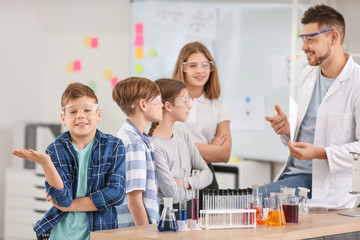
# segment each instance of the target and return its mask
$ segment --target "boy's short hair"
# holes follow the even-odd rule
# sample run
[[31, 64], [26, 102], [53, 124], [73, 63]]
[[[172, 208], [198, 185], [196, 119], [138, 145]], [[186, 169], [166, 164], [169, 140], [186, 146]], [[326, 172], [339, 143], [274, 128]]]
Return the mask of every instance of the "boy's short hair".
[[96, 96], [94, 91], [89, 87], [81, 83], [70, 83], [65, 90], [62, 95], [61, 102], [61, 107], [64, 107], [70, 100], [74, 100], [83, 97], [87, 97], [91, 98], [95, 100], [95, 103], [98, 103], [98, 100]]
[[113, 99], [121, 109], [127, 116], [133, 114], [135, 110], [133, 106], [138, 100], [142, 99], [149, 100], [154, 98], [161, 94], [158, 86], [152, 81], [146, 78], [136, 77], [131, 77], [126, 79], [125, 79], [118, 82], [113, 89], [112, 94]]

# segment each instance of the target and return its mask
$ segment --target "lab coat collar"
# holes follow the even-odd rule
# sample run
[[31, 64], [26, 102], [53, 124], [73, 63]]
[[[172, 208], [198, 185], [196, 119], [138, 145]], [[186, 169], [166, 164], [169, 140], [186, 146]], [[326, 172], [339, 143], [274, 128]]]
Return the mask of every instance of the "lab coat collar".
[[332, 85], [329, 89], [327, 94], [326, 95], [323, 100], [324, 101], [330, 96], [337, 91], [340, 87], [340, 83], [349, 79], [350, 78], [351, 68], [353, 68], [354, 65], [352, 57], [348, 53], [344, 53], [347, 59], [347, 61], [345, 65], [338, 76], [335, 79]]

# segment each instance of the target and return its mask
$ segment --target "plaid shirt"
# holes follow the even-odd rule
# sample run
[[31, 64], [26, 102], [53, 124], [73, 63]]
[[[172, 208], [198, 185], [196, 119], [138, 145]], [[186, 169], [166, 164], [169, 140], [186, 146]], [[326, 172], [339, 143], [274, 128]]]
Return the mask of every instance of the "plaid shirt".
[[[111, 135], [104, 134], [97, 129], [95, 137], [95, 141], [91, 151], [88, 167], [88, 195], [99, 211], [87, 212], [88, 220], [88, 227], [89, 231], [105, 230], [117, 228], [117, 212], [115, 206], [119, 205], [124, 201], [125, 195], [125, 150], [123, 142], [119, 139]], [[53, 163], [62, 179], [64, 184], [64, 188], [59, 190], [52, 187], [45, 180], [46, 190], [47, 192], [59, 206], [66, 207], [70, 206], [77, 192], [78, 172], [78, 165], [76, 159], [76, 154], [71, 141], [69, 132], [66, 132], [56, 138], [54, 142], [47, 147], [46, 152], [51, 158]], [[66, 217], [68, 213], [60, 211], [56, 207], [52, 207], [34, 228], [37, 235], [50, 231], [52, 227]]]

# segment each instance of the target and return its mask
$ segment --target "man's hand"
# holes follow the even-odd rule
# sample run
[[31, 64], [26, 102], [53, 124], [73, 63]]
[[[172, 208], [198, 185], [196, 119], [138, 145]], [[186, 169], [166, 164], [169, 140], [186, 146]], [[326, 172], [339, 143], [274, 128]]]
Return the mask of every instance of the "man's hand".
[[271, 116], [265, 116], [265, 119], [272, 124], [271, 125], [271, 126], [278, 135], [285, 135], [289, 137], [290, 137], [290, 125], [287, 118], [286, 114], [282, 111], [279, 105], [275, 105], [275, 110], [277, 111], [277, 115]]
[[327, 159], [327, 157], [326, 152], [324, 148], [319, 148], [315, 146], [312, 144], [304, 142], [293, 142], [289, 141], [288, 145], [290, 152], [291, 155], [296, 158], [300, 160], [307, 160], [316, 158], [317, 159]]

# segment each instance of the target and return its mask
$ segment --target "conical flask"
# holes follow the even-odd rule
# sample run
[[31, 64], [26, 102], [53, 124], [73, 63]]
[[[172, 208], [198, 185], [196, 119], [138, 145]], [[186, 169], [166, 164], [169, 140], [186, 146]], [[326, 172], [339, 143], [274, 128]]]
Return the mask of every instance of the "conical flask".
[[175, 215], [173, 211], [173, 198], [164, 198], [164, 208], [162, 212], [158, 226], [158, 230], [161, 232], [175, 232], [178, 230], [178, 226], [177, 221]]

